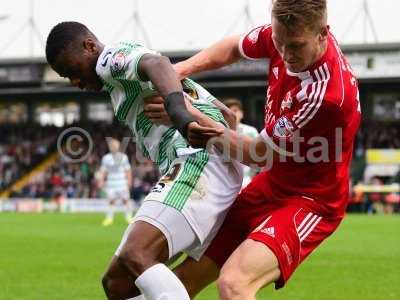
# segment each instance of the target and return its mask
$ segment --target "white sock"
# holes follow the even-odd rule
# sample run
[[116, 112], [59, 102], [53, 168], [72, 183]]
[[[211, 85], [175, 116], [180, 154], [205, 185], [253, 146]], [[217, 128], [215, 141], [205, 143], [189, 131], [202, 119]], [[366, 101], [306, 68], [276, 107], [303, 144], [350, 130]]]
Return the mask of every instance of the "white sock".
[[141, 296], [138, 296], [131, 298], [125, 300], [146, 300], [143, 295], [139, 295]]
[[191, 300], [183, 284], [170, 269], [163, 264], [158, 264], [151, 267], [144, 272], [136, 279], [135, 283], [147, 300]]
[[115, 206], [114, 204], [110, 204], [108, 209], [106, 217], [112, 219], [114, 218]]

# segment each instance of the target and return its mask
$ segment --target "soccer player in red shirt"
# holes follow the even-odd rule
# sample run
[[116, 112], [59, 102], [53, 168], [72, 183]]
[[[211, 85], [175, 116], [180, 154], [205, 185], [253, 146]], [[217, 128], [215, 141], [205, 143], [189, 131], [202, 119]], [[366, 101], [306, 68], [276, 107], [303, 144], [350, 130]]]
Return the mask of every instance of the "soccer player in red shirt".
[[[275, 0], [272, 5], [272, 24], [255, 28], [243, 37], [238, 36], [226, 38], [174, 67], [181, 78], [203, 71], [215, 69], [236, 62], [241, 58], [270, 60], [265, 110], [265, 127], [257, 138], [241, 136], [234, 131], [221, 130], [222, 142], [215, 143], [222, 150], [229, 149], [229, 154], [247, 164], [266, 165], [266, 169], [255, 177], [239, 195], [231, 209], [220, 231], [199, 263], [187, 260], [175, 270], [192, 297], [210, 282], [216, 279], [221, 268], [218, 280], [219, 293], [222, 299], [255, 299], [256, 292], [262, 287], [275, 281], [275, 288], [281, 288], [287, 281], [301, 262], [326, 238], [336, 230], [344, 216], [348, 200], [349, 171], [355, 134], [359, 126], [361, 116], [357, 81], [327, 24], [327, 13], [326, 0]], [[200, 132], [190, 131], [187, 137], [193, 146], [202, 146], [209, 137]], [[218, 124], [190, 109], [202, 125], [218, 127]]]
[[[265, 128], [256, 139], [239, 135], [234, 131], [225, 130], [222, 135], [224, 142], [216, 144], [223, 150], [223, 144], [228, 144], [230, 154], [236, 157], [242, 153], [241, 161], [247, 164], [267, 164], [266, 170], [257, 175], [239, 195], [217, 236], [200, 262], [196, 263], [188, 261], [176, 270], [192, 296], [207, 284], [218, 276], [218, 269], [222, 267], [218, 280], [218, 286], [221, 299], [254, 299], [259, 288], [274, 282], [277, 289], [284, 285], [301, 262], [326, 238], [334, 232], [343, 218], [348, 200], [349, 171], [352, 154], [354, 138], [360, 122], [360, 108], [357, 81], [328, 26], [326, 0], [275, 0], [272, 6], [272, 24], [255, 28], [243, 37], [226, 38], [185, 61], [175, 65], [175, 69], [182, 78], [198, 72], [215, 69], [236, 62], [242, 57], [250, 59], [270, 59], [265, 112]], [[202, 145], [208, 137], [193, 131], [187, 135], [193, 146]], [[198, 114], [200, 124], [217, 127], [218, 124]]]

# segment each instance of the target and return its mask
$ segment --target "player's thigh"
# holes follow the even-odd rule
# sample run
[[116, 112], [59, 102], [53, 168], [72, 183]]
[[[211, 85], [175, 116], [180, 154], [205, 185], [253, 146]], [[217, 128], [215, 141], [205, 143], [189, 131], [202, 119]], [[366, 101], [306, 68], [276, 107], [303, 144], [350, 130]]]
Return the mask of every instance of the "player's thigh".
[[106, 197], [109, 202], [113, 202], [117, 200], [118, 196], [117, 197], [117, 193], [115, 189], [110, 187], [106, 187], [103, 191], [105, 192]]
[[198, 242], [197, 236], [181, 212], [163, 203], [155, 201], [144, 201], [142, 205], [135, 216], [133, 223], [129, 225], [115, 254], [119, 256], [122, 251], [127, 251], [127, 248], [136, 248], [136, 252], [141, 249], [147, 253], [155, 253], [151, 256], [156, 258], [159, 262], [164, 262], [181, 252], [192, 247], [192, 245]]
[[279, 278], [280, 274], [278, 259], [272, 250], [271, 250], [264, 244], [253, 240], [247, 239], [233, 252], [222, 268], [220, 278], [222, 282], [228, 282], [228, 285], [232, 283], [256, 291], [265, 285], [275, 281]]
[[119, 199], [123, 202], [124, 202], [130, 199], [130, 194], [128, 189], [126, 188], [121, 188], [123, 189], [119, 189], [116, 194], [117, 194], [118, 199]]
[[147, 222], [139, 220], [129, 225], [115, 254], [117, 256], [135, 256], [143, 260], [158, 261], [166, 261], [168, 258], [168, 242], [164, 234], [155, 226]]

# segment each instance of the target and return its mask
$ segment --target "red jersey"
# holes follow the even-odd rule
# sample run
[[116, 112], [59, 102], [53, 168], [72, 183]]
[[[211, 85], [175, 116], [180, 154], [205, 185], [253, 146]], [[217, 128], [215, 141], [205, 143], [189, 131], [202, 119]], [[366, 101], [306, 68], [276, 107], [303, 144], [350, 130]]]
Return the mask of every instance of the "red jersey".
[[285, 66], [282, 58], [273, 44], [271, 25], [267, 25], [252, 29], [241, 41], [239, 47], [243, 56], [250, 59], [257, 59], [266, 58], [270, 59], [267, 96], [265, 108], [265, 128], [261, 134], [274, 148], [279, 150], [284, 149], [285, 155], [275, 160], [268, 169], [266, 179], [266, 194], [277, 200], [299, 199], [299, 197], [317, 202], [324, 213], [337, 215], [344, 213], [348, 200], [349, 172], [352, 155], [354, 138], [359, 126], [361, 113], [359, 101], [358, 84], [346, 59], [342, 53], [333, 35], [329, 33], [327, 50], [321, 58], [305, 71], [298, 73], [290, 72]]

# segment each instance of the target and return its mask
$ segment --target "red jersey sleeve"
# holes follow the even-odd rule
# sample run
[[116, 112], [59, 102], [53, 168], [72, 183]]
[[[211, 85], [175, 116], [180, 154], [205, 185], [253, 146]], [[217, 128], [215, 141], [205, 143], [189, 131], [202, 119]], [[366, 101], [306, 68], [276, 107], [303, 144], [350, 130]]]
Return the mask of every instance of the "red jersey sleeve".
[[267, 58], [271, 58], [273, 54], [275, 49], [272, 40], [272, 32], [271, 25], [265, 25], [253, 29], [248, 33], [242, 37], [239, 43], [239, 50], [241, 54], [244, 58], [253, 59]]

